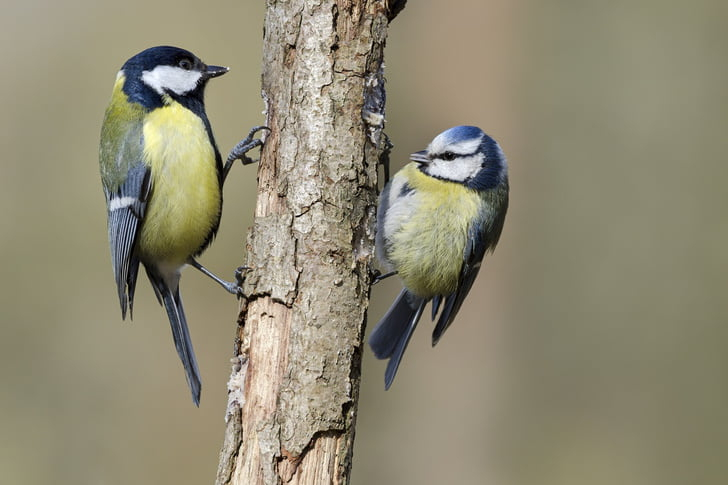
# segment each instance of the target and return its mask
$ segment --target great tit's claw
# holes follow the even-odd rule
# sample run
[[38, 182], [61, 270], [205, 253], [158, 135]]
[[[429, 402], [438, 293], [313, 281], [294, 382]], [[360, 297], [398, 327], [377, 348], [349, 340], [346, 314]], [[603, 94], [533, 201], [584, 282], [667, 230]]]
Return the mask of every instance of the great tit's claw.
[[247, 156], [247, 152], [255, 148], [264, 144], [264, 140], [254, 138], [255, 134], [260, 131], [265, 130], [271, 131], [269, 127], [263, 126], [256, 126], [250, 130], [246, 138], [239, 142], [231, 151], [227, 158], [226, 165], [231, 164], [236, 160], [240, 160], [245, 165], [257, 162], [257, 160], [254, 160]]

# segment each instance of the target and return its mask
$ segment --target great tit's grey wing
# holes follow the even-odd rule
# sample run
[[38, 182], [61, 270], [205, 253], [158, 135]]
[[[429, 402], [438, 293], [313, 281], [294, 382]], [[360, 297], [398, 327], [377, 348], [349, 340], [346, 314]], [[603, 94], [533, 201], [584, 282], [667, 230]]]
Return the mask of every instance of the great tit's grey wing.
[[130, 168], [123, 183], [114, 192], [106, 191], [107, 197], [108, 219], [108, 233], [111, 250], [113, 269], [123, 318], [126, 317], [127, 304], [131, 313], [133, 309], [133, 301], [139, 265], [139, 261], [134, 252], [134, 248], [142, 221], [144, 217], [151, 185], [150, 168], [145, 164], [140, 162]]
[[139, 261], [134, 254], [134, 248], [141, 224], [144, 217], [152, 183], [150, 167], [144, 163], [143, 140], [143, 119], [145, 111], [141, 109], [120, 113], [113, 109], [108, 109], [101, 129], [100, 159], [101, 177], [107, 204], [108, 226], [108, 233], [112, 257], [112, 263], [123, 317], [125, 317], [127, 308], [132, 309], [135, 286], [138, 272]]

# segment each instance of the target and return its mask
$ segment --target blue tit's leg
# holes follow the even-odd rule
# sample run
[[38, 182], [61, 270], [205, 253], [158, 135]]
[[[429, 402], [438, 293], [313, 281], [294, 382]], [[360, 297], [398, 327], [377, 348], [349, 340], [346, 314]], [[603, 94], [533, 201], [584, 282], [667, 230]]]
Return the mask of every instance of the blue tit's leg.
[[383, 280], [395, 275], [399, 272], [395, 271], [392, 271], [388, 273], [382, 274], [379, 270], [375, 270], [371, 272], [371, 279], [372, 277], [371, 286], [372, 286], [382, 281]]
[[258, 146], [262, 146], [264, 143], [262, 139], [255, 139], [254, 136], [258, 131], [265, 130], [271, 131], [269, 127], [263, 126], [257, 126], [252, 128], [245, 139], [240, 142], [233, 148], [228, 156], [223, 169], [223, 184], [234, 162], [239, 159], [245, 165], [255, 163], [257, 160], [252, 159], [247, 156], [247, 152]]
[[[236, 283], [226, 281], [220, 278], [206, 268], [194, 259], [195, 258], [190, 257], [187, 262], [194, 267], [215, 281], [223, 287], [227, 291], [232, 294], [238, 295], [240, 290], [240, 286]], [[236, 270], [236, 279], [238, 273]]]

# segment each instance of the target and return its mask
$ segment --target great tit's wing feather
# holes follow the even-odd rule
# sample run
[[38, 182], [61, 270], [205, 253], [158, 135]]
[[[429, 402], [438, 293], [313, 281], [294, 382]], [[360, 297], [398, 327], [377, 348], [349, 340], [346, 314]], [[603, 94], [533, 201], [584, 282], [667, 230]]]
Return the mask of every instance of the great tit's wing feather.
[[[151, 188], [150, 168], [144, 163], [143, 142], [143, 118], [146, 110], [135, 104], [126, 102], [125, 95], [115, 92], [105, 117], [101, 132], [100, 157], [101, 177], [107, 204], [108, 218], [108, 233], [112, 257], [112, 262], [123, 318], [126, 314], [127, 306], [132, 310], [139, 263], [134, 253], [134, 247], [141, 224], [145, 214], [147, 201]], [[118, 96], [124, 96], [124, 102], [118, 102]]]
[[151, 185], [150, 168], [145, 164], [141, 162], [128, 169], [124, 182], [113, 192], [107, 191], [108, 223], [108, 232], [111, 249], [113, 267], [122, 314], [125, 319], [127, 307], [132, 311], [134, 294], [139, 264], [139, 260], [134, 253], [134, 248], [141, 224], [144, 217]]
[[409, 341], [420, 319], [427, 301], [414, 295], [405, 289], [399, 295], [393, 304], [375, 328], [369, 338], [369, 343], [376, 357], [380, 359], [390, 358], [385, 374], [385, 388], [388, 389], [391, 385]]

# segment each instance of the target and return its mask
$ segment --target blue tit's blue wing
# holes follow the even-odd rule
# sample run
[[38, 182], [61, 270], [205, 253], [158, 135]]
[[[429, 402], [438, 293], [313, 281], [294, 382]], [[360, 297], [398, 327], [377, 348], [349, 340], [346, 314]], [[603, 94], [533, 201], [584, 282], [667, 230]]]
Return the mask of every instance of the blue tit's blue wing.
[[436, 326], [433, 332], [432, 345], [436, 344], [455, 318], [465, 298], [471, 289], [479, 270], [485, 253], [488, 247], [485, 243], [485, 233], [481, 224], [474, 224], [470, 231], [464, 254], [464, 258], [459, 280], [458, 286], [455, 292], [444, 297], [436, 297], [433, 307], [433, 320], [436, 314], [436, 309], [442, 306], [442, 310]]
[[127, 303], [131, 313], [133, 307], [133, 300], [139, 265], [139, 261], [134, 252], [134, 248], [141, 224], [144, 217], [151, 185], [150, 168], [145, 164], [140, 162], [129, 169], [123, 183], [113, 192], [106, 191], [108, 214], [108, 233], [111, 250], [113, 268], [122, 314], [125, 319]]
[[442, 297], [438, 295], [432, 298], [431, 319], [434, 321], [436, 317], [442, 302]]
[[504, 223], [508, 204], [508, 183], [504, 184], [495, 190], [484, 193], [481, 214], [482, 218], [473, 224], [469, 230], [467, 243], [463, 255], [463, 266], [461, 270], [458, 287], [455, 292], [444, 297], [444, 305], [439, 296], [435, 298], [435, 307], [444, 306], [433, 333], [433, 347], [437, 343], [454, 319], [476, 278], [486, 252], [494, 249], [500, 237]]

